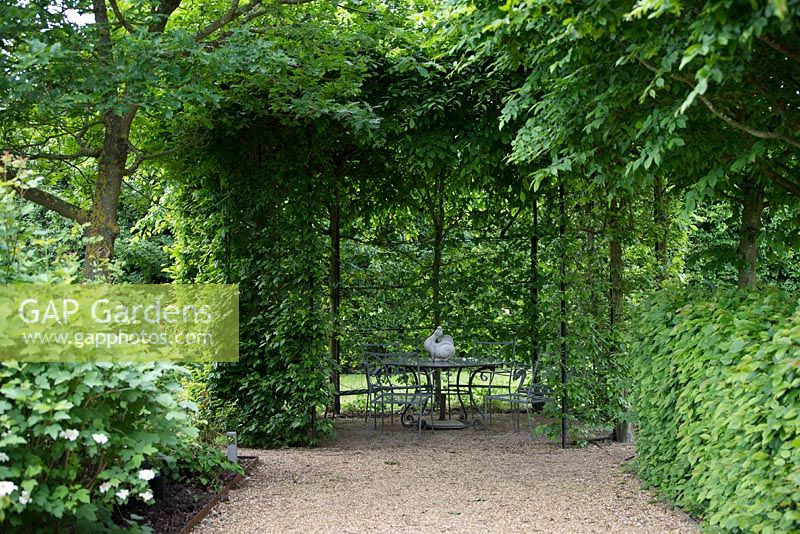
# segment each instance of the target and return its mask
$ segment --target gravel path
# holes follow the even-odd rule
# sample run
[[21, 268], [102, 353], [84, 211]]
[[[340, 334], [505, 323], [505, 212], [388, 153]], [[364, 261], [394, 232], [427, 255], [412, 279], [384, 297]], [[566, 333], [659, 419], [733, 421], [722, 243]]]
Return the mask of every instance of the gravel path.
[[651, 494], [642, 490], [636, 477], [622, 473], [620, 467], [634, 452], [633, 446], [618, 444], [563, 450], [544, 439], [531, 440], [528, 432], [512, 433], [509, 416], [494, 416], [489, 430], [424, 431], [418, 440], [416, 431], [403, 429], [398, 422], [367, 439], [366, 424], [359, 419], [337, 419], [336, 442], [316, 449], [242, 450], [240, 454], [257, 454], [261, 460], [250, 478], [221, 503], [193, 533], [339, 532], [455, 532], [630, 533], [695, 533], [699, 529], [685, 514], [655, 500]]

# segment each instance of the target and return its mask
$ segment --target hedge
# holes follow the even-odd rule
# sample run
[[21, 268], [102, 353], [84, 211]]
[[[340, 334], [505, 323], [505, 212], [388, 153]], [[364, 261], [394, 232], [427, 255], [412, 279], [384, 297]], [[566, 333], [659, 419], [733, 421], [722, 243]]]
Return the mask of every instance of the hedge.
[[630, 350], [633, 385], [631, 400], [639, 418], [637, 469], [641, 478], [693, 514], [700, 515], [709, 531], [800, 533], [800, 311], [796, 297], [776, 289], [755, 291], [721, 290], [714, 292], [673, 288], [655, 295], [640, 306]]

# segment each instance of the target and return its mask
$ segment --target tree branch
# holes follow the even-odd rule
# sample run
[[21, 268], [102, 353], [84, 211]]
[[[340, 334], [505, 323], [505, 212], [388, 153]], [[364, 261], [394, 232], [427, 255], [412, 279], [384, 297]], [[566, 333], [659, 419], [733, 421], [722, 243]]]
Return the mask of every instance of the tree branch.
[[16, 170], [10, 165], [4, 165], [2, 169], [2, 176], [8, 180], [7, 184], [24, 199], [31, 201], [45, 208], [60, 214], [65, 217], [82, 224], [89, 222], [89, 212], [54, 195], [34, 187], [25, 187], [17, 178]]
[[[73, 138], [80, 148], [79, 152], [84, 153], [90, 151], [84, 140], [86, 134], [91, 128], [102, 124], [102, 122], [89, 122], [87, 117], [83, 116], [83, 124], [78, 130], [70, 129], [66, 126], [59, 124], [60, 132], [47, 135], [45, 134], [40, 134], [39, 141], [30, 143], [3, 147], [3, 149], [15, 154], [20, 154], [27, 150], [46, 146], [53, 141], [69, 136]], [[36, 129], [36, 124], [29, 124]], [[0, 131], [0, 138], [4, 134]]]
[[255, 19], [263, 16], [269, 12], [269, 10], [265, 8], [253, 10], [244, 17], [243, 22], [249, 22]]
[[344, 3], [337, 3], [337, 7], [346, 11], [353, 13], [357, 13], [368, 16], [368, 17], [373, 18], [376, 16], [376, 13], [356, 8], [348, 5]]
[[769, 177], [772, 182], [786, 190], [795, 196], [800, 197], [800, 184], [798, 184], [773, 171], [765, 166], [763, 169], [764, 173]]
[[96, 158], [100, 156], [100, 151], [88, 150], [84, 151], [80, 151], [72, 154], [60, 154], [38, 153], [28, 154], [30, 153], [14, 152], [19, 157], [29, 160], [33, 160], [42, 159], [52, 161], [69, 161], [86, 158]]
[[[239, 0], [231, 0], [230, 7], [226, 13], [196, 33], [193, 39], [198, 42], [203, 40], [240, 17], [244, 17], [242, 21], [247, 22], [266, 14], [270, 11], [263, 4], [262, 0], [252, 0], [245, 6], [239, 6]], [[314, 2], [317, 0], [277, 0], [274, 4], [283, 5], [300, 5]]]
[[[354, 236], [341, 236], [339, 239], [353, 241], [359, 243], [366, 244], [382, 248], [388, 248], [397, 253], [405, 257], [418, 265], [423, 265], [424, 261], [415, 255], [399, 247], [396, 248], [392, 245], [361, 239]], [[406, 244], [404, 243], [397, 243], [397, 245]]]
[[800, 63], [800, 55], [797, 54], [787, 49], [784, 45], [777, 41], [771, 38], [766, 35], [762, 35], [759, 39], [766, 44], [771, 48], [790, 59], [796, 62]]
[[85, 210], [52, 194], [36, 188], [27, 188], [23, 186], [15, 185], [10, 186], [23, 198], [81, 224], [89, 223], [89, 213]]
[[508, 231], [522, 211], [522, 208], [520, 207], [515, 214], [513, 214], [509, 221], [501, 230], [499, 237], [504, 238]]
[[260, 4], [260, 0], [253, 0], [241, 10], [239, 8], [239, 0], [231, 0], [230, 6], [227, 12], [221, 17], [213, 21], [194, 35], [194, 41], [201, 41], [206, 38], [219, 29], [228, 24], [244, 12], [249, 12], [250, 11]]
[[[696, 94], [697, 98], [706, 106], [709, 111], [723, 121], [732, 127], [753, 136], [761, 139], [782, 141], [796, 148], [800, 148], [800, 141], [780, 133], [758, 130], [737, 121], [720, 110], [704, 95]], [[694, 89], [695, 85], [690, 79], [676, 74], [670, 73], [670, 77], [675, 80], [686, 84]], [[657, 68], [641, 58], [637, 58], [640, 64], [655, 73], [662, 74]]]
[[125, 176], [131, 176], [136, 172], [143, 161], [148, 160], [155, 159], [178, 152], [185, 149], [193, 144], [192, 142], [185, 143], [171, 148], [156, 152], [146, 153], [129, 141], [128, 144], [129, 150], [136, 156], [131, 166], [125, 169]]
[[713, 114], [731, 126], [750, 135], [761, 139], [782, 141], [796, 148], [800, 148], [800, 141], [779, 133], [759, 130], [749, 127], [741, 123], [730, 117], [723, 112], [719, 110], [703, 95], [696, 95]]
[[155, 17], [155, 21], [148, 27], [149, 32], [154, 33], [162, 33], [166, 26], [170, 16], [179, 6], [182, 0], [161, 0], [158, 5], [153, 8], [153, 16]]
[[130, 33], [135, 33], [135, 29], [124, 16], [119, 8], [116, 0], [109, 0], [111, 7], [116, 19], [121, 25], [125, 29]]

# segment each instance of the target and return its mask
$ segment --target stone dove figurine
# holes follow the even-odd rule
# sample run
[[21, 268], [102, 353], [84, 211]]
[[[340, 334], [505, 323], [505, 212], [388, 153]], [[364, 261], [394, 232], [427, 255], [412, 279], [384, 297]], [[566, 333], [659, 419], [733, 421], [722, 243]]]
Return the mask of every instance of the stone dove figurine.
[[429, 353], [434, 360], [447, 360], [455, 354], [455, 350], [453, 340], [450, 335], [444, 335], [441, 326], [437, 326], [433, 334], [426, 339], [424, 343], [424, 347]]

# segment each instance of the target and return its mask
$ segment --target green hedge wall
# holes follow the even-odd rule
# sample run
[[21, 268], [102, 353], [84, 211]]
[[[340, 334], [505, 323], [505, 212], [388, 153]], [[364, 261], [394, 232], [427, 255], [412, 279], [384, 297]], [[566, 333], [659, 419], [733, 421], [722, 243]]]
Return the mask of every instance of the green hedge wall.
[[743, 532], [800, 532], [800, 311], [796, 297], [774, 289], [749, 292], [735, 290], [707, 291], [675, 288], [660, 292], [639, 307], [631, 348], [631, 368], [634, 384], [631, 399], [640, 419], [637, 468], [642, 479], [662, 492], [691, 513], [701, 515], [710, 531]]

